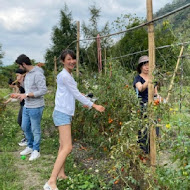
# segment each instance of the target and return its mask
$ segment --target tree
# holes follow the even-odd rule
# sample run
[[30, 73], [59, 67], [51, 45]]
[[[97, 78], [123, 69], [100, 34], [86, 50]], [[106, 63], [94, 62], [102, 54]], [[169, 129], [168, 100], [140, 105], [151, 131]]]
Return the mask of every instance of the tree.
[[76, 24], [72, 19], [72, 15], [70, 11], [69, 11], [67, 6], [66, 3], [64, 9], [60, 11], [60, 19], [59, 26], [55, 26], [53, 29], [52, 36], [52, 43], [51, 47], [46, 50], [45, 58], [46, 66], [48, 70], [52, 70], [54, 67], [54, 56], [56, 56], [58, 58], [63, 50], [67, 48], [69, 46], [69, 48], [75, 50], [75, 46], [77, 46], [73, 43], [70, 47], [69, 45], [78, 37], [76, 37], [77, 28], [76, 30]]
[[[113, 58], [114, 57], [119, 57], [118, 59], [126, 69], [130, 71], [136, 69], [138, 60], [141, 55], [149, 54], [148, 53], [148, 51], [143, 51], [148, 49], [148, 36], [147, 27], [141, 27], [141, 28], [133, 30], [133, 31], [126, 32], [122, 35], [121, 39], [116, 42], [112, 47], [111, 50]], [[170, 25], [167, 21], [162, 24], [156, 25], [155, 30], [155, 43], [156, 47], [173, 44], [176, 40], [176, 38]], [[177, 56], [172, 48], [170, 48], [170, 53], [164, 49], [163, 51], [159, 50], [156, 50], [156, 66], [165, 70], [175, 64], [175, 59], [172, 59]], [[137, 17], [130, 15], [121, 15], [121, 17], [117, 19], [113, 25], [115, 29], [116, 28], [122, 30], [131, 28], [135, 26], [138, 26], [144, 22], [146, 22], [141, 19]], [[136, 52], [142, 52], [140, 53], [134, 53]]]
[[8, 82], [10, 78], [14, 80], [16, 80], [16, 77], [15, 72], [18, 67], [16, 64], [12, 64], [12, 65], [5, 66], [1, 66], [0, 69], [0, 75], [1, 87], [8, 87]]
[[[120, 39], [113, 45], [111, 49], [111, 53], [113, 57], [122, 57], [118, 59], [127, 70], [134, 70], [136, 67], [135, 62], [136, 64], [138, 59], [140, 55], [141, 54], [127, 56], [125, 55], [132, 53], [140, 51], [145, 50], [148, 48], [148, 36], [147, 31], [145, 27], [131, 31], [127, 32], [126, 32], [122, 34]], [[130, 28], [140, 25], [143, 21], [139, 18], [130, 14], [124, 14], [126, 15], [122, 15], [116, 19], [112, 25], [115, 30], [123, 31]], [[143, 53], [146, 54], [146, 53], [147, 52]]]
[[[183, 10], [174, 14], [167, 18], [169, 22], [173, 27], [174, 32], [177, 34], [181, 33], [184, 41], [189, 39], [189, 33], [190, 17], [190, 13], [189, 8], [187, 8]], [[162, 8], [156, 12], [154, 16], [155, 18], [165, 14], [174, 10], [178, 8], [188, 4], [189, 2], [190, 4], [190, 0], [173, 0], [173, 1], [170, 5], [169, 3], [167, 4]], [[162, 21], [164, 20], [161, 20], [156, 23], [162, 24]]]
[[[98, 33], [101, 36], [106, 35], [110, 33], [109, 24], [110, 23], [106, 22], [102, 29], [99, 29], [99, 21], [101, 14], [101, 9], [96, 7], [96, 5], [93, 5], [89, 7], [90, 15], [89, 23], [88, 25], [83, 22], [82, 25], [82, 30], [84, 34], [84, 37], [87, 38], [97, 37]], [[79, 54], [83, 55], [80, 57], [81, 62], [84, 63], [93, 70], [95, 70], [97, 71], [98, 64], [97, 57], [97, 43], [95, 38], [94, 40], [90, 41], [82, 41], [83, 48], [80, 49], [81, 53]], [[103, 49], [106, 47], [110, 46], [111, 43], [110, 38], [105, 38], [101, 39], [101, 48]], [[104, 55], [102, 50], [102, 52], [102, 58]]]

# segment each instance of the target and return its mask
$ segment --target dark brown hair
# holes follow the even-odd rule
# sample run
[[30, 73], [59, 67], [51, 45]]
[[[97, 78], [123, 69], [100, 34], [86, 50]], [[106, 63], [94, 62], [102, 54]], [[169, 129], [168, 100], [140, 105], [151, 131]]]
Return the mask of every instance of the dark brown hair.
[[137, 71], [140, 75], [141, 71], [141, 67], [145, 64], [149, 62], [147, 60], [146, 62], [142, 62], [138, 64], [137, 69]]
[[61, 55], [61, 59], [63, 62], [68, 54], [74, 59], [76, 59], [76, 55], [75, 55], [74, 51], [67, 49], [63, 51]]
[[22, 55], [18, 56], [15, 62], [20, 65], [23, 65], [24, 62], [26, 65], [31, 65], [31, 61], [30, 61], [29, 57], [28, 57], [24, 54], [20, 54]]

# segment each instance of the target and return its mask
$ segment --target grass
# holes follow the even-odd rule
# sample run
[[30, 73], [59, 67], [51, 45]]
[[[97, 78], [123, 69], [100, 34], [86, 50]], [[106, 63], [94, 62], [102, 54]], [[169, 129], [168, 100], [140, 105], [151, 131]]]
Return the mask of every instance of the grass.
[[0, 187], [1, 190], [20, 190], [24, 188], [19, 180], [19, 172], [20, 172], [15, 165], [15, 159], [11, 153], [7, 153], [3, 152], [5, 153], [0, 153]]
[[17, 142], [22, 138], [21, 135], [18, 135], [18, 132], [21, 132], [20, 126], [16, 123], [17, 119], [15, 114], [15, 110], [11, 111], [9, 110], [8, 109], [6, 113], [1, 115], [0, 126], [0, 132], [1, 130], [0, 139], [1, 140], [0, 147], [0, 151], [12, 151], [16, 150], [18, 146], [17, 147]]

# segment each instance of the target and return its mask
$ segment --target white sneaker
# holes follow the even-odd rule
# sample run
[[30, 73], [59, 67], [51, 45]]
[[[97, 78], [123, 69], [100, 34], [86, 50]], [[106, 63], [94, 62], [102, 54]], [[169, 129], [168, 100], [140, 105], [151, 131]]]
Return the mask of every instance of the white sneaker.
[[20, 155], [27, 155], [31, 153], [32, 153], [33, 149], [28, 147], [26, 147], [21, 153], [20, 151]]
[[21, 146], [27, 146], [27, 140], [25, 138], [23, 139], [18, 143], [20, 147]]
[[39, 152], [36, 150], [34, 150], [31, 154], [30, 159], [29, 157], [29, 161], [31, 161], [36, 159], [40, 157], [40, 152]]

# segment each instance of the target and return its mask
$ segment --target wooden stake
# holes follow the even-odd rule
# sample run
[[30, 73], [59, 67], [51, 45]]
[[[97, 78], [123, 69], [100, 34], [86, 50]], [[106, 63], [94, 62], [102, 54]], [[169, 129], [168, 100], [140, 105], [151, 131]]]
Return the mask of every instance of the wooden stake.
[[171, 94], [171, 92], [174, 82], [175, 77], [177, 72], [181, 57], [183, 53], [184, 46], [182, 46], [181, 49], [180, 54], [178, 58], [176, 66], [172, 77], [168, 92], [167, 99], [166, 97], [166, 102], [168, 102]]
[[57, 76], [57, 59], [55, 55], [54, 58], [54, 77]]
[[[154, 23], [150, 23], [148, 26], [148, 36], [149, 54], [149, 75], [148, 94], [148, 101], [149, 105], [152, 105], [154, 100], [154, 90], [153, 79], [154, 81], [153, 73], [155, 66], [155, 51], [154, 32]], [[156, 137], [156, 133], [153, 124], [151, 124], [150, 127], [150, 159], [153, 172], [154, 170], [155, 172], [156, 158], [156, 140], [155, 142]], [[153, 19], [152, 0], [147, 0], [147, 20], [148, 22], [152, 20]], [[149, 112], [149, 121], [152, 121], [153, 117], [153, 116], [152, 112]]]
[[101, 48], [101, 41], [99, 33], [97, 36], [97, 40], [96, 38], [97, 42], [97, 50], [98, 64], [98, 72], [101, 73], [102, 71], [102, 61]]
[[110, 78], [112, 75], [112, 62], [110, 60]]
[[104, 62], [105, 74], [106, 76], [106, 60], [107, 62], [106, 57], [106, 48], [104, 48], [105, 56], [104, 54], [105, 59]]
[[80, 32], [80, 23], [81, 22], [77, 21], [77, 50], [76, 57], [77, 61], [76, 66], [77, 77], [79, 77], [79, 46]]
[[53, 91], [55, 92], [56, 88], [56, 83], [57, 69], [57, 59], [55, 55], [54, 58], [54, 71], [53, 76], [54, 74], [53, 78], [54, 76], [53, 80], [54, 79]]

